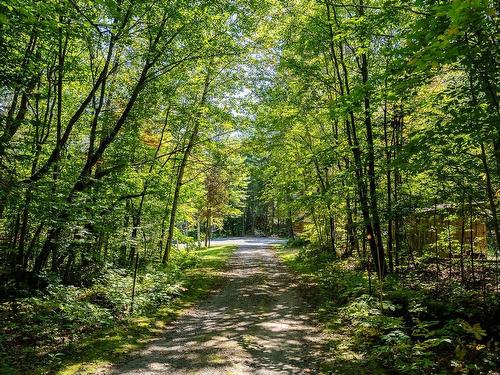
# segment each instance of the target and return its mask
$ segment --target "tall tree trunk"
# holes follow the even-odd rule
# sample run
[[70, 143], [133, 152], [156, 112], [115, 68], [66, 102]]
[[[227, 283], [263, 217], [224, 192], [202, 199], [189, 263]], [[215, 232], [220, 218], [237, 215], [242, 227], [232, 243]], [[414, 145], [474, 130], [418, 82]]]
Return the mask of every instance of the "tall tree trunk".
[[[111, 33], [107, 49], [107, 53], [104, 65], [92, 87], [83, 101], [69, 120], [64, 131], [60, 136], [60, 140], [56, 144], [49, 157], [40, 169], [30, 176], [27, 182], [31, 183], [39, 180], [50, 170], [51, 166], [60, 159], [62, 150], [67, 143], [74, 127], [94, 98], [96, 93], [101, 86], [106, 86], [107, 79], [110, 73], [114, 72], [116, 66], [110, 67], [114, 49], [119, 38], [123, 33], [131, 17], [131, 4], [121, 20], [115, 19], [114, 23], [119, 24], [119, 28], [115, 32]], [[104, 147], [96, 151], [92, 156], [87, 158], [86, 169], [88, 165], [95, 165], [96, 161], [93, 156], [100, 157], [111, 141], [112, 141], [123, 124], [120, 120], [124, 120], [128, 117], [128, 113], [135, 102], [138, 94], [142, 89], [147, 77], [147, 73], [154, 63], [154, 59], [147, 58], [141, 76], [121, 116], [112, 131], [99, 145]], [[151, 47], [153, 52], [155, 49], [164, 30], [160, 30]], [[166, 23], [166, 18], [163, 19], [162, 26]]]
[[[131, 263], [133, 260], [136, 252], [137, 242], [137, 233], [141, 224], [141, 220], [144, 203], [150, 180], [146, 180], [144, 184], [143, 189], [140, 196], [140, 202], [136, 212], [133, 215], [133, 226], [131, 234], [131, 248], [129, 256], [129, 262]], [[154, 154], [148, 171], [148, 175], [152, 174], [157, 157], [162, 145], [165, 132], [168, 122], [170, 111], [170, 105], [167, 109], [165, 118], [160, 137], [159, 141]]]
[[[374, 170], [373, 141], [373, 137], [371, 133], [371, 118], [369, 112], [369, 98], [366, 94], [364, 103], [365, 109], [365, 126], [367, 130], [368, 154], [368, 172], [370, 184], [370, 201], [369, 199], [366, 185], [364, 179], [364, 171], [360, 146], [358, 138], [354, 113], [351, 109], [349, 112], [349, 117], [345, 120], [348, 143], [352, 151], [354, 157], [355, 173], [362, 215], [365, 227], [366, 236], [379, 278], [383, 278], [385, 274], [385, 262], [381, 240], [380, 222], [379, 222], [377, 206]], [[339, 92], [341, 96], [350, 95], [349, 76], [347, 68], [344, 59], [343, 45], [339, 46], [339, 56], [338, 58], [335, 49], [334, 36], [331, 17], [331, 11], [333, 10], [334, 21], [338, 26], [338, 21], [335, 6], [330, 6], [329, 2], [325, 2], [326, 6], [330, 36], [330, 50], [337, 77], [339, 88]], [[363, 84], [368, 80], [368, 67], [365, 53], [365, 58], [362, 62], [362, 72]]]
[[[145, 84], [148, 77], [148, 73], [154, 63], [154, 59], [152, 60], [146, 59], [140, 76], [123, 111], [108, 135], [102, 139], [97, 149], [87, 161], [81, 170], [77, 179], [66, 199], [66, 206], [60, 213], [57, 218], [59, 223], [64, 223], [68, 221], [69, 215], [69, 209], [77, 194], [86, 190], [93, 182], [90, 178], [91, 172], [109, 146], [114, 140], [126, 121], [139, 96]], [[62, 226], [57, 226], [49, 229], [46, 240], [35, 262], [33, 270], [35, 274], [39, 273], [45, 265], [51, 252], [57, 252], [59, 237], [63, 230]], [[155, 40], [156, 44], [158, 43], [158, 36]], [[167, 21], [165, 16], [163, 24]], [[158, 35], [162, 35], [160, 30]], [[156, 45], [153, 49], [155, 51]]]
[[138, 208], [138, 212], [135, 212], [132, 219], [133, 225], [131, 233], [131, 243], [130, 250], [128, 258], [128, 263], [132, 263], [134, 259], [136, 253], [137, 243], [137, 234], [140, 223], [141, 212], [140, 212]]
[[[366, 87], [368, 84], [368, 62], [366, 53], [361, 53], [361, 66], [362, 80], [365, 87], [364, 107], [365, 113], [365, 125], [368, 150], [367, 154], [368, 162], [368, 172], [370, 199], [370, 209], [372, 218], [374, 234], [376, 238], [376, 256], [374, 259], [379, 277], [384, 277], [386, 272], [386, 267], [384, 251], [378, 207], [378, 202], [376, 185], [375, 166], [374, 146], [372, 128], [370, 102], [369, 92]], [[363, 3], [361, 3], [361, 15], [363, 15]]]
[[387, 249], [389, 264], [389, 270], [391, 273], [394, 272], [393, 252], [393, 229], [392, 206], [392, 191], [391, 172], [390, 168], [391, 158], [391, 148], [389, 144], [388, 138], [387, 123], [387, 100], [385, 100], [384, 107], [384, 118], [383, 122], [384, 132], [384, 138], [386, 153], [386, 169], [387, 191], [387, 211], [388, 215], [387, 238]]
[[352, 255], [354, 251], [356, 248], [356, 241], [357, 243], [356, 234], [356, 230], [353, 218], [353, 215], [351, 205], [351, 200], [349, 196], [347, 196], [346, 199], [346, 211], [347, 215], [346, 228], [347, 243], [349, 248], [348, 255]]
[[291, 209], [289, 207], [288, 211], [287, 220], [289, 231], [289, 236], [293, 239], [295, 238], [294, 227], [293, 222]]
[[491, 210], [493, 231], [495, 235], [495, 240], [496, 244], [495, 249], [495, 253], [497, 253], [500, 247], [500, 232], [498, 218], [497, 214], [497, 210], [494, 193], [491, 180], [491, 174], [486, 155], [484, 143], [481, 141], [481, 158], [486, 178], [486, 188], [490, 210]]
[[[17, 106], [18, 99], [21, 90], [17, 87], [14, 93], [12, 102], [8, 112], [3, 132], [0, 138], [0, 159], [4, 156], [8, 144], [19, 128], [19, 127], [24, 119], [28, 109], [28, 101], [31, 91], [36, 87], [37, 81], [36, 79], [31, 79], [28, 84], [22, 92], [21, 99], [18, 109]], [[23, 60], [20, 67], [20, 71], [24, 71], [30, 62], [37, 46], [39, 29], [34, 25], [24, 55]], [[17, 114], [15, 114], [17, 108]]]
[[210, 247], [210, 242], [211, 224], [211, 208], [208, 208], [207, 210], [207, 214], [205, 230], [205, 246], [206, 248]]
[[123, 227], [124, 233], [121, 240], [120, 251], [120, 262], [123, 266], [126, 262], [127, 258], [127, 247], [128, 237], [127, 233], [129, 229], [130, 213], [130, 199], [127, 199], [125, 205], [125, 211]]
[[206, 75], [202, 94], [197, 115], [195, 119], [195, 123], [178, 169], [176, 183], [171, 207], [169, 225], [165, 249], [162, 261], [163, 263], [167, 262], [170, 254], [174, 232], [176, 215], [180, 193], [186, 166], [188, 162], [189, 157], [196, 142], [198, 135], [200, 123], [201, 109], [205, 104], [207, 99], [208, 91], [211, 80], [211, 67], [208, 67]]

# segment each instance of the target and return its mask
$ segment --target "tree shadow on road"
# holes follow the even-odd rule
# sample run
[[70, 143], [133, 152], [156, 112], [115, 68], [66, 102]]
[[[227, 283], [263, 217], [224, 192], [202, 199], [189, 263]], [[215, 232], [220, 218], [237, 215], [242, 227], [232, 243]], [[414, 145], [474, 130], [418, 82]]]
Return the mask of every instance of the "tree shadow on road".
[[300, 295], [298, 286], [286, 269], [268, 249], [246, 246], [237, 251], [230, 264], [231, 269], [226, 276], [226, 284], [217, 295], [200, 303], [198, 307], [186, 313], [168, 330], [164, 338], [155, 342], [138, 355], [135, 359], [114, 369], [112, 374], [221, 373], [282, 374], [316, 373], [320, 364], [319, 357], [321, 350], [322, 340], [312, 312]]

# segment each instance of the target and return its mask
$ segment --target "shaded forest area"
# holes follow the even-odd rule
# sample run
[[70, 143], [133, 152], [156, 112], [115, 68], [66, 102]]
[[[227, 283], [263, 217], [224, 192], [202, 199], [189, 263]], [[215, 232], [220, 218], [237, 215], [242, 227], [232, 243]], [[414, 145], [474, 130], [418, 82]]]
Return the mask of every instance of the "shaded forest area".
[[251, 179], [246, 217], [262, 232], [291, 236], [289, 247], [281, 255], [290, 266], [320, 288], [319, 308], [333, 335], [330, 358], [335, 373], [495, 373], [499, 366], [499, 270], [498, 247], [500, 240], [498, 217], [500, 156], [498, 89], [498, 4], [487, 1], [472, 1], [348, 2], [328, 1], [303, 3], [291, 10], [279, 44], [279, 61], [256, 106], [251, 138], [256, 150], [249, 159]]
[[0, 300], [2, 372], [33, 373], [41, 360], [47, 365], [38, 373], [55, 372], [92, 331], [128, 325], [133, 318], [166, 307], [190, 293], [189, 273], [200, 267], [220, 268], [229, 254], [204, 250], [215, 235], [274, 235], [290, 238], [288, 245], [276, 250], [288, 265], [321, 290], [317, 303], [327, 330], [337, 333], [328, 352], [333, 367], [342, 373], [493, 373], [500, 364], [500, 283], [499, 256], [500, 141], [498, 3], [490, 0], [321, 0], [213, 1], [111, 0], [0, 0]]

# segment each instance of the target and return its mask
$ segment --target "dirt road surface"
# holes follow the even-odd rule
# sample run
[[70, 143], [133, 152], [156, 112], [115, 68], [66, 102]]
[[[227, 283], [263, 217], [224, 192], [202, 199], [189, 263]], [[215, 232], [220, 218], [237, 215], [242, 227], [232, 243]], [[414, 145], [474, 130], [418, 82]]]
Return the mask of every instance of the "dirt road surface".
[[230, 244], [239, 246], [227, 265], [221, 289], [203, 300], [186, 312], [170, 326], [163, 337], [151, 343], [131, 360], [111, 369], [111, 374], [269, 374], [316, 374], [321, 351], [322, 335], [314, 318], [313, 310], [302, 297], [296, 280], [270, 249], [271, 245], [279, 241], [266, 238], [236, 238], [211, 242], [213, 246]]

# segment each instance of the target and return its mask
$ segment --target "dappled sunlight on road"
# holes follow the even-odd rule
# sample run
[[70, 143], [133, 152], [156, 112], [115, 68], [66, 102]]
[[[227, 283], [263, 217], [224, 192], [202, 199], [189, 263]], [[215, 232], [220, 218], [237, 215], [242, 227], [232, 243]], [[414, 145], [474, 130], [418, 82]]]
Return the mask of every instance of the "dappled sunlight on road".
[[322, 340], [310, 308], [300, 295], [298, 286], [285, 268], [267, 247], [276, 240], [249, 239], [215, 241], [217, 245], [227, 241], [241, 246], [230, 261], [224, 285], [221, 290], [204, 300], [197, 306], [186, 313], [167, 330], [165, 337], [153, 343], [132, 360], [114, 369], [112, 374], [286, 374], [315, 373]]

